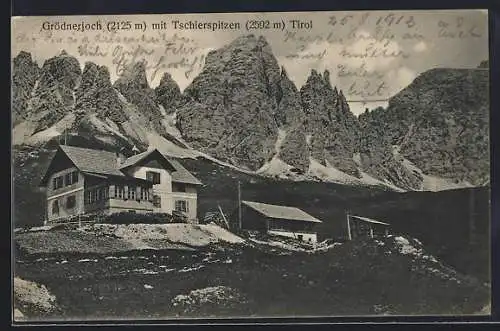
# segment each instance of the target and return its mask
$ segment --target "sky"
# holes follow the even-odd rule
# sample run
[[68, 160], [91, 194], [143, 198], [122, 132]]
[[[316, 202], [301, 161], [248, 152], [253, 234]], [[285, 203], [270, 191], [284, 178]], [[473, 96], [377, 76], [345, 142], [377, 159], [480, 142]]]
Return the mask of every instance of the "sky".
[[[116, 79], [123, 65], [130, 61], [146, 59], [148, 66], [148, 79], [151, 86], [156, 86], [164, 72], [169, 72], [183, 90], [202, 69], [205, 56], [209, 51], [223, 47], [239, 36], [252, 34], [266, 38], [280, 66], [285, 68], [289, 76], [299, 89], [305, 82], [312, 69], [322, 72], [328, 69], [332, 85], [344, 91], [352, 112], [357, 115], [366, 109], [387, 105], [387, 100], [409, 84], [422, 72], [437, 67], [462, 68], [476, 68], [482, 60], [488, 60], [488, 11], [474, 10], [455, 10], [435, 11], [392, 11], [249, 13], [209, 14], [168, 14], [112, 16], [12, 17], [11, 57], [15, 57], [21, 51], [29, 51], [40, 66], [49, 58], [60, 54], [63, 49], [78, 59], [82, 67], [88, 61], [109, 67], [112, 81]], [[181, 29], [179, 24], [190, 21], [200, 23], [217, 22], [232, 23], [234, 29]], [[77, 31], [61, 30], [61, 23], [82, 24], [102, 28], [98, 30]], [[159, 28], [153, 30], [153, 23], [157, 23]], [[176, 29], [173, 21], [178, 21]]]

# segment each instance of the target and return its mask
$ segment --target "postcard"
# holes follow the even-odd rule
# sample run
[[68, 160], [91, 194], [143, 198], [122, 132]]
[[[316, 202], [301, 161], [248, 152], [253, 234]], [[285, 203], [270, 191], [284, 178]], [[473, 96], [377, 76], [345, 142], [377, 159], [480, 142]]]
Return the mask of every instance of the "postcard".
[[410, 11], [345, 11], [11, 17], [13, 196], [13, 318], [15, 322], [54, 322], [127, 320], [246, 319], [301, 317], [458, 316], [489, 315], [491, 307], [490, 244], [490, 185], [488, 12], [484, 10], [418, 10]]

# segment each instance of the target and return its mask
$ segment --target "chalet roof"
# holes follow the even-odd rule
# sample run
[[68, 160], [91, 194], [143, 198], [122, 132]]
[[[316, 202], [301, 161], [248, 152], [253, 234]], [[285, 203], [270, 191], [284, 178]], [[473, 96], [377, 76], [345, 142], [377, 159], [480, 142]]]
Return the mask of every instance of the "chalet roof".
[[128, 158], [120, 165], [120, 169], [123, 169], [132, 166], [145, 158], [149, 155], [156, 150], [151, 150], [138, 154], [134, 155]]
[[317, 223], [321, 223], [323, 222], [308, 214], [300, 209], [295, 207], [274, 205], [257, 202], [247, 201], [242, 201], [243, 204], [251, 208], [268, 217], [281, 219], [292, 220], [305, 221]]
[[353, 215], [349, 215], [350, 218], [356, 218], [356, 219], [371, 223], [378, 224], [382, 225], [389, 226], [390, 224], [375, 220], [370, 218], [364, 217]]
[[125, 176], [118, 168], [115, 153], [109, 151], [89, 149], [65, 145], [61, 145], [60, 147], [80, 171], [99, 174], [119, 176]]
[[186, 169], [177, 161], [166, 157], [162, 154], [156, 149], [154, 149], [130, 157], [125, 160], [120, 167], [120, 169], [124, 169], [128, 167], [132, 166], [144, 159], [151, 154], [155, 152], [159, 153], [175, 170], [171, 174], [173, 182], [177, 182], [190, 184], [197, 185], [201, 185], [202, 183]]
[[172, 181], [175, 182], [191, 184], [196, 185], [202, 185], [201, 181], [200, 181], [186, 169], [177, 161], [176, 160], [168, 159], [168, 160], [173, 166], [176, 170], [177, 171], [172, 172]]
[[[203, 184], [177, 161], [169, 159], [162, 155], [159, 151], [155, 149], [129, 157], [120, 165], [117, 164], [117, 157], [115, 153], [107, 151], [84, 148], [64, 145], [59, 145], [60, 149], [66, 154], [71, 161], [80, 171], [93, 175], [116, 176], [127, 178], [129, 177], [122, 170], [139, 162], [152, 153], [157, 151], [175, 170], [171, 172], [173, 182], [175, 182], [197, 185]], [[43, 177], [46, 179], [47, 175]]]

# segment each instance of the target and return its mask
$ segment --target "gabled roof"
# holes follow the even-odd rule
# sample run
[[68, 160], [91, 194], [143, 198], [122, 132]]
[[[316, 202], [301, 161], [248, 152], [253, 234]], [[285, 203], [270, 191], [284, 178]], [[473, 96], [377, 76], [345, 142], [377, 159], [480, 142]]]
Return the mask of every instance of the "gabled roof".
[[317, 223], [323, 223], [319, 220], [298, 208], [294, 207], [274, 205], [257, 202], [247, 201], [242, 201], [243, 204], [251, 208], [268, 217], [273, 218], [291, 220], [305, 221]]
[[375, 220], [370, 218], [364, 217], [353, 215], [349, 215], [349, 217], [357, 219], [363, 221], [371, 223], [378, 224], [382, 225], [389, 226], [390, 224]]
[[64, 145], [61, 145], [60, 148], [70, 159], [80, 171], [99, 174], [119, 176], [125, 176], [118, 168], [115, 153], [101, 150], [96, 150]]
[[173, 167], [177, 170], [171, 173], [172, 177], [172, 181], [175, 182], [191, 184], [196, 185], [202, 185], [202, 182], [200, 181], [186, 169], [177, 161], [176, 160], [168, 159], [168, 160], [173, 166]]
[[127, 168], [136, 164], [157, 150], [153, 149], [155, 150], [151, 150], [138, 154], [134, 155], [128, 158], [120, 165], [120, 169], [124, 169]]
[[197, 185], [201, 185], [203, 184], [177, 161], [166, 157], [162, 154], [156, 149], [154, 149], [130, 157], [125, 160], [120, 167], [120, 169], [125, 169], [134, 165], [145, 159], [145, 158], [154, 153], [156, 153], [172, 166], [175, 170], [171, 174], [173, 182], [183, 183]]
[[[197, 185], [203, 184], [178, 162], [167, 158], [155, 149], [129, 157], [119, 166], [117, 162], [117, 157], [115, 153], [101, 150], [90, 149], [64, 145], [60, 145], [58, 153], [63, 152], [80, 171], [93, 175], [128, 177], [122, 170], [136, 164], [153, 153], [157, 153], [161, 157], [171, 166], [172, 181], [177, 182]], [[45, 186], [48, 175], [46, 173], [41, 183]]]

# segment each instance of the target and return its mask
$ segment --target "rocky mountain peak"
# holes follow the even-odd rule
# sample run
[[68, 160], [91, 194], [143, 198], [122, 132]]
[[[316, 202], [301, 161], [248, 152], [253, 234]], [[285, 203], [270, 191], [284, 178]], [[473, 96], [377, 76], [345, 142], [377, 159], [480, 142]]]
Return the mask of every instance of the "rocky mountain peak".
[[178, 85], [169, 73], [165, 72], [160, 81], [159, 85], [155, 89], [155, 94], [158, 102], [165, 110], [167, 114], [170, 114], [176, 111], [176, 110], [180, 105], [182, 101], [182, 94]]
[[40, 73], [40, 69], [35, 61], [33, 61], [30, 53], [22, 51], [13, 59], [12, 74], [12, 108], [13, 122], [15, 123], [25, 117], [29, 111], [29, 104], [28, 102], [31, 96], [31, 92], [33, 89]]
[[51, 58], [45, 61], [42, 67], [42, 73], [49, 74], [64, 88], [69, 90], [73, 90], [79, 83], [80, 77], [82, 73], [79, 62], [75, 57], [70, 55], [64, 51], [59, 55]]
[[280, 71], [280, 75], [282, 79], [287, 78], [288, 78], [288, 75], [286, 70], [284, 66], [281, 66]]
[[119, 77], [115, 82], [113, 86], [127, 101], [140, 110], [152, 127], [159, 132], [164, 132], [164, 128], [161, 123], [162, 115], [156, 99], [155, 91], [148, 84], [146, 72], [146, 65], [144, 61], [139, 61], [128, 65], [123, 71]]
[[149, 88], [146, 71], [146, 65], [144, 61], [137, 61], [126, 66], [115, 83], [115, 87], [119, 87], [125, 85], [130, 85], [136, 88], [145, 89]]
[[359, 175], [357, 166], [353, 160], [353, 156], [357, 149], [357, 144], [358, 124], [355, 116], [351, 113], [345, 100], [338, 92], [336, 88], [332, 88], [329, 71], [325, 71], [322, 75], [313, 69], [310, 74], [306, 82], [302, 87], [300, 91], [302, 105], [304, 110], [307, 114], [307, 126], [306, 130], [311, 134], [311, 154], [312, 158], [324, 165], [330, 164], [340, 170], [355, 176]]
[[20, 51], [16, 57], [14, 57], [13, 62], [14, 65], [20, 65], [25, 64], [34, 65], [37, 67], [39, 66], [33, 61], [31, 53], [24, 51]]
[[86, 62], [83, 71], [80, 85], [76, 91], [76, 99], [75, 110], [83, 114], [91, 112], [95, 113], [100, 118], [104, 120], [108, 118], [117, 123], [121, 123], [126, 120], [123, 110], [123, 105], [112, 85], [110, 79], [110, 74], [108, 68], [104, 66], [100, 66], [92, 62]]
[[40, 70], [37, 82], [34, 86], [26, 109], [29, 110], [30, 114], [38, 117], [36, 124], [35, 132], [43, 130], [47, 128], [54, 123], [60, 120], [74, 109], [75, 99], [74, 90], [79, 86], [82, 72], [78, 60], [74, 57], [66, 53], [47, 59]]
[[[357, 118], [352, 113], [343, 91], [332, 82], [330, 72], [312, 69], [303, 86], [298, 89], [283, 66], [279, 65], [266, 39], [250, 34], [238, 38], [225, 46], [210, 52], [201, 72], [183, 92], [168, 72], [163, 75], [158, 86], [153, 89], [149, 86], [144, 61], [133, 63], [126, 67], [115, 83], [111, 85], [109, 69], [88, 61], [82, 70], [77, 59], [64, 51], [45, 61], [40, 69], [29, 52], [21, 52], [13, 59], [12, 82], [14, 124], [28, 140], [37, 133], [49, 128], [48, 137], [69, 127], [101, 143], [135, 144], [144, 148], [157, 142], [162, 136], [175, 144], [182, 145], [170, 132], [180, 133], [189, 146], [222, 160], [250, 170], [282, 169], [286, 163], [285, 170], [315, 176], [316, 171], [323, 171], [315, 161], [326, 167], [363, 179], [366, 174], [405, 189], [422, 189], [426, 175], [461, 181], [468, 185], [483, 185], [489, 181], [488, 116], [488, 70], [433, 69], [421, 74], [407, 87], [390, 99], [388, 107], [369, 111]], [[173, 123], [165, 114], [176, 113], [175, 122], [179, 130], [170, 130]], [[488, 63], [484, 62], [479, 67], [487, 69]], [[30, 123], [18, 126], [23, 120]], [[436, 89], [441, 92], [436, 99]], [[36, 137], [30, 141], [41, 141]]]
[[[244, 167], [256, 170], [272, 157], [277, 137], [277, 124], [274, 116], [277, 110], [278, 90], [281, 72], [276, 60], [266, 40], [251, 34], [237, 38], [228, 45], [210, 53], [201, 72], [185, 90], [185, 95], [190, 99], [189, 103], [178, 112], [177, 122], [185, 140], [191, 143], [197, 148]], [[251, 126], [251, 131], [246, 129]]]

